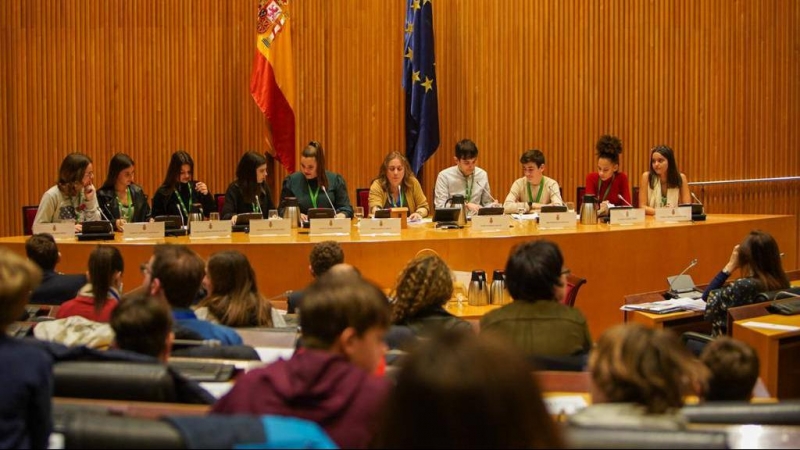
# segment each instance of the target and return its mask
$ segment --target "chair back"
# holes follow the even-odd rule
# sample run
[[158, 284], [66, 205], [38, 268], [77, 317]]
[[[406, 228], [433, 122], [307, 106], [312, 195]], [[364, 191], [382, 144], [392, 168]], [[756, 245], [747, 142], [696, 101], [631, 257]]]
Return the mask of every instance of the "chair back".
[[369, 188], [356, 188], [356, 205], [361, 206], [364, 210], [365, 217], [370, 214], [369, 207]]
[[22, 206], [23, 224], [23, 235], [32, 235], [32, 228], [34, 221], [36, 215], [38, 211], [38, 205], [33, 206]]
[[582, 449], [587, 448], [603, 449], [638, 448], [642, 449], [659, 448], [706, 449], [722, 449], [729, 448], [727, 435], [726, 431], [670, 430], [626, 429], [608, 428], [596, 428], [569, 426], [564, 429], [568, 448]]
[[225, 204], [225, 194], [222, 194], [218, 193], [214, 195], [217, 207], [217, 211], [221, 214], [224, 206]]
[[682, 408], [682, 414], [691, 423], [718, 424], [745, 424], [768, 425], [800, 425], [800, 401], [793, 400], [773, 403], [727, 402], [710, 402], [697, 405], [687, 405]]
[[770, 306], [773, 301], [794, 298], [790, 294], [795, 294], [800, 295], [800, 287], [794, 287], [785, 289], [763, 292], [757, 295], [753, 303], [746, 305], [728, 308], [727, 313], [727, 334], [731, 336], [733, 327], [733, 322], [737, 321], [759, 317], [772, 314], [767, 308]]
[[585, 279], [570, 273], [567, 276], [567, 284], [566, 293], [562, 302], [566, 305], [570, 307], [574, 307], [575, 302], [580, 289], [588, 281]]
[[583, 198], [585, 193], [585, 186], [578, 186], [576, 189], [576, 207], [575, 211], [580, 213], [583, 202]]
[[632, 187], [632, 201], [631, 203], [634, 208], [638, 208], [640, 207], [639, 202], [639, 189], [641, 189], [637, 186], [633, 186], [635, 187]]
[[149, 363], [113, 361], [66, 361], [55, 364], [53, 369], [54, 385], [54, 396], [65, 397], [160, 402], [177, 402], [178, 396], [174, 380], [167, 367], [159, 363]]
[[173, 426], [165, 421], [142, 418], [86, 413], [71, 413], [58, 418], [54, 423], [54, 431], [63, 435], [64, 439], [64, 448], [69, 449], [75, 448], [88, 449], [135, 448], [146, 449], [179, 449], [188, 448], [179, 431]]

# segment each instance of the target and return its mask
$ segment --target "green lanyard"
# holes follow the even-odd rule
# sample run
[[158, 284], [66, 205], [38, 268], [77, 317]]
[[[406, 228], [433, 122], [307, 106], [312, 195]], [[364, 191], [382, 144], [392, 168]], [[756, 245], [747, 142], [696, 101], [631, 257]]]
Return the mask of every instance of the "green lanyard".
[[117, 200], [121, 218], [127, 222], [131, 222], [134, 214], [134, 205], [132, 204], [131, 197], [130, 187], [126, 187], [127, 201], [127, 206], [123, 205], [118, 196], [115, 195]]
[[309, 185], [307, 181], [307, 185], [309, 190], [309, 194], [312, 204], [314, 208], [317, 208], [317, 200], [320, 188], [318, 184], [316, 191], [312, 191], [310, 187], [310, 183]]
[[[471, 202], [471, 197], [473, 189], [474, 177], [474, 172], [473, 174], [469, 176], [465, 176], [465, 191], [466, 202], [469, 203]], [[467, 183], [468, 179], [469, 181], [468, 185]]]
[[[183, 201], [179, 192], [179, 188], [177, 187], [176, 186], [175, 193], [175, 194], [185, 214], [188, 216], [189, 212], [189, 211], [186, 205]], [[188, 204], [191, 205], [193, 204], [193, 195], [191, 186], [186, 185], [189, 187], [189, 200]]]
[[[606, 200], [608, 196], [610, 189], [613, 184], [615, 178], [615, 174], [614, 172], [605, 192], [600, 200], [600, 202], [602, 202]], [[601, 184], [602, 182], [598, 176], [598, 182], [597, 193], [599, 194], [601, 188]]]
[[[260, 205], [260, 201], [256, 201], [251, 203], [252, 211], [256, 213], [261, 213], [262, 211]], [[255, 198], [253, 199], [256, 200], [258, 199], [258, 193], [257, 193]]]
[[403, 203], [403, 194], [402, 189], [399, 189], [399, 202], [395, 203], [391, 194], [389, 195], [389, 199], [391, 206], [396, 207], [402, 207]]
[[527, 191], [530, 203], [540, 203], [541, 196], [543, 191], [544, 182], [544, 178], [540, 181], [540, 183], [537, 195], [535, 201], [533, 198], [530, 182], [527, 182]]
[[81, 216], [83, 212], [84, 211], [80, 210], [80, 205], [83, 204], [83, 191], [81, 190], [78, 195], [78, 201], [77, 206], [73, 206], [73, 208], [75, 212], [76, 218], [75, 216], [76, 222], [81, 222]]

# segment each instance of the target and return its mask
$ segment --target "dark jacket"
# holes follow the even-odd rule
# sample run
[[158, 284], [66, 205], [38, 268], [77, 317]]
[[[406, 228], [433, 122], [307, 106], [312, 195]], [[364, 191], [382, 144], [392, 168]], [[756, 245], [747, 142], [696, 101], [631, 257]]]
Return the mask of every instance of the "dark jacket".
[[258, 203], [251, 200], [245, 200], [243, 193], [237, 182], [233, 181], [226, 190], [224, 207], [221, 213], [222, 219], [229, 219], [234, 215], [257, 212], [260, 206], [262, 216], [266, 218], [270, 209], [275, 209], [271, 194], [267, 186], [263, 185], [258, 195]]
[[85, 275], [77, 274], [60, 274], [53, 270], [43, 272], [42, 282], [33, 292], [30, 299], [31, 304], [61, 305], [63, 303], [76, 297], [81, 288], [88, 282]]
[[[200, 203], [202, 206], [204, 216], [208, 217], [209, 213], [217, 210], [217, 206], [215, 200], [210, 191], [205, 195], [189, 187], [194, 185], [198, 182], [193, 180], [188, 183], [179, 183], [176, 190], [172, 190], [164, 186], [160, 186], [153, 198], [152, 214], [154, 217], [168, 215], [175, 215], [182, 214], [185, 218], [188, 212], [200, 212], [193, 210], [193, 204]], [[176, 195], [180, 195], [183, 203], [190, 211], [183, 211]]]
[[231, 414], [278, 415], [296, 417], [313, 421], [320, 425], [341, 448], [366, 448], [372, 439], [376, 422], [391, 385], [388, 380], [366, 372], [348, 361], [343, 356], [325, 351], [304, 349], [295, 353], [290, 360], [279, 360], [263, 368], [254, 369], [239, 377], [233, 388], [213, 406], [213, 412]]
[[409, 318], [398, 324], [407, 326], [419, 337], [429, 338], [435, 333], [447, 330], [473, 331], [472, 327], [470, 323], [449, 313], [441, 307], [437, 307], [424, 311], [420, 311], [416, 316]]
[[[129, 187], [131, 195], [131, 200], [134, 206], [133, 222], [145, 222], [150, 220], [151, 216], [151, 211], [147, 197], [139, 185], [132, 183]], [[98, 202], [106, 219], [114, 222], [121, 217], [115, 190], [113, 189], [99, 189], [97, 192]]]
[[353, 218], [353, 209], [350, 202], [345, 181], [341, 175], [326, 170], [329, 186], [327, 189], [327, 197], [323, 190], [318, 187], [317, 179], [307, 180], [302, 172], [296, 172], [286, 177], [283, 183], [280, 204], [281, 208], [278, 213], [283, 214], [283, 205], [285, 197], [296, 197], [298, 201], [298, 205], [301, 213], [306, 214], [310, 208], [314, 207], [311, 198], [310, 189], [315, 191], [318, 189], [317, 207], [322, 208], [328, 208], [333, 207], [337, 213], [343, 213], [346, 217]]

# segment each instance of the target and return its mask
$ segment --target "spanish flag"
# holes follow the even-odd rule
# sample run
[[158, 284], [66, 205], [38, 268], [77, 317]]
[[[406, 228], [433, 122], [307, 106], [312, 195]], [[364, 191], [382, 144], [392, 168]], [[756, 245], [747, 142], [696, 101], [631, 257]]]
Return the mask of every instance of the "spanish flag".
[[257, 24], [257, 44], [251, 77], [250, 89], [255, 102], [267, 118], [267, 141], [279, 162], [290, 172], [295, 171], [295, 94], [292, 52], [291, 26], [292, 20], [290, 0], [261, 0], [258, 5]]

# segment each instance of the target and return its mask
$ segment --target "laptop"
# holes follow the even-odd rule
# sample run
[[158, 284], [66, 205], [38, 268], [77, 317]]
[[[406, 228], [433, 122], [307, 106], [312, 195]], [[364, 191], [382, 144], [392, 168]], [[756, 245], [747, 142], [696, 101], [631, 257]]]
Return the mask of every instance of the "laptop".
[[164, 222], [165, 226], [165, 236], [184, 236], [188, 233], [185, 227], [181, 216], [177, 215], [162, 215], [154, 217], [154, 222]]
[[252, 213], [246, 213], [238, 214], [236, 218], [236, 224], [232, 226], [232, 232], [249, 232], [249, 224], [251, 220], [263, 220], [263, 213], [254, 212]]
[[671, 288], [669, 292], [673, 298], [687, 298], [696, 299], [702, 297], [702, 291], [697, 290], [695, 283], [690, 275], [685, 274], [683, 275], [666, 277]]
[[82, 223], [82, 231], [76, 235], [79, 241], [96, 240], [114, 240], [114, 234], [112, 222], [107, 221], [88, 221]]
[[463, 228], [458, 223], [458, 219], [461, 212], [461, 207], [457, 207], [453, 208], [441, 208], [435, 209], [433, 219], [432, 217], [432, 222], [436, 223], [436, 228], [443, 228], [447, 229], [452, 228]]

